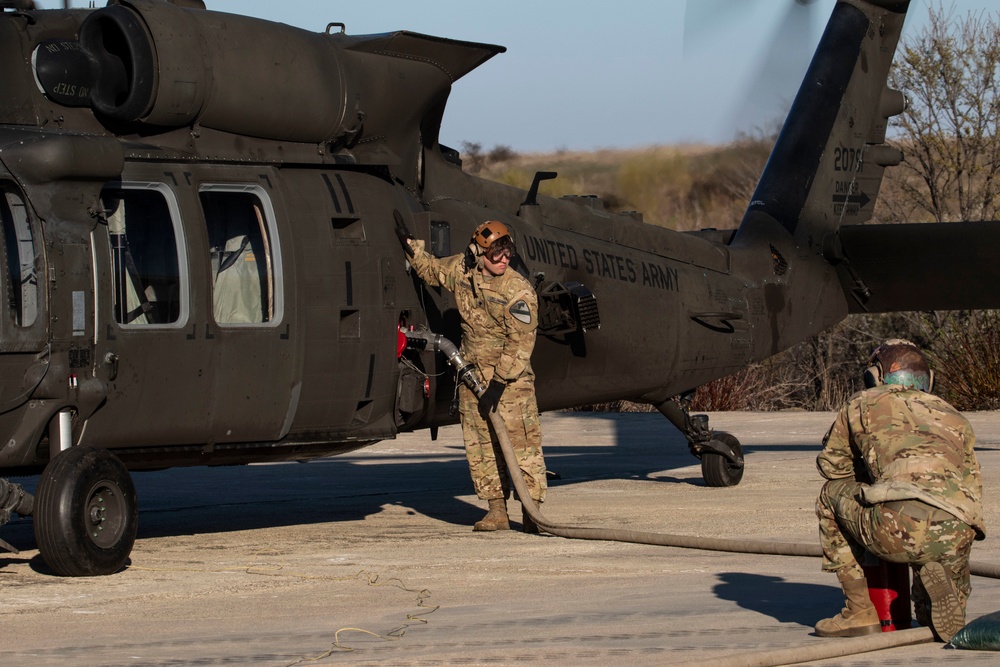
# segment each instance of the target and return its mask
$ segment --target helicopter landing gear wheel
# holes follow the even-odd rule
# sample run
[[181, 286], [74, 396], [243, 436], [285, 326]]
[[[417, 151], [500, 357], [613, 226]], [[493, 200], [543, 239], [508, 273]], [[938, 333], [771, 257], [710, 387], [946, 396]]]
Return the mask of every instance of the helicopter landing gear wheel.
[[38, 485], [34, 515], [36, 541], [43, 558], [56, 574], [63, 576], [95, 576], [111, 574], [121, 569], [127, 561], [137, 534], [138, 510], [135, 488], [127, 470], [118, 458], [107, 450], [90, 447], [73, 447], [55, 456], [43, 472]]
[[738, 463], [731, 462], [723, 455], [706, 450], [701, 453], [701, 464], [702, 474], [707, 486], [714, 487], [736, 486], [741, 481], [744, 471], [743, 457], [741, 444], [735, 436], [724, 432], [715, 432], [712, 440], [716, 440], [733, 452], [734, 456], [738, 459]]

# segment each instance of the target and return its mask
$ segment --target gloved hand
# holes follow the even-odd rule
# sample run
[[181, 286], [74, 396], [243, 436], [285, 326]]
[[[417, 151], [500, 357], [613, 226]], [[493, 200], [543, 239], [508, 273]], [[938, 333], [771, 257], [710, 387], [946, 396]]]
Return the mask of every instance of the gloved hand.
[[496, 411], [498, 404], [506, 386], [504, 383], [494, 378], [484, 392], [479, 398], [478, 409], [480, 415], [484, 420], [488, 420], [488, 416], [490, 412]]
[[394, 210], [395, 226], [395, 231], [405, 252], [408, 256], [413, 257], [415, 253], [410, 243], [414, 238], [410, 233], [401, 215], [398, 210]]

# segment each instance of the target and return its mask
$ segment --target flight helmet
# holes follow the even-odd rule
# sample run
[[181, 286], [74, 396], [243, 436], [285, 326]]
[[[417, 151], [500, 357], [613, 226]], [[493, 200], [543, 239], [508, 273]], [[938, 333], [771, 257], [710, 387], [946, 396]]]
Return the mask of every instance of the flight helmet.
[[470, 268], [476, 265], [481, 265], [480, 258], [488, 254], [492, 259], [506, 251], [509, 257], [514, 257], [514, 242], [505, 224], [495, 220], [490, 220], [479, 225], [473, 233], [469, 248], [466, 254], [466, 265]]
[[868, 367], [864, 373], [864, 382], [867, 389], [888, 384], [900, 385], [906, 388], [930, 392], [933, 386], [933, 374], [921, 350], [912, 342], [901, 339], [889, 339], [877, 347], [869, 358]]

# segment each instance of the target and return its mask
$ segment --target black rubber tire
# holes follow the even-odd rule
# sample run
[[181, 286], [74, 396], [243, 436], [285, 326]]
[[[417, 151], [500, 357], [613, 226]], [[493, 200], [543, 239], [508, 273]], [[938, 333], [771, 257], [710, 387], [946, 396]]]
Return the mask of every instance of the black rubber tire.
[[[738, 485], [744, 474], [744, 465], [734, 465], [720, 454], [703, 451], [701, 458], [701, 465], [703, 478], [707, 486], [714, 487], [726, 487]], [[728, 433], [722, 432], [716, 432], [713, 439], [720, 441], [731, 449], [738, 457], [742, 458], [742, 446], [736, 437]]]
[[135, 488], [127, 469], [117, 457], [107, 450], [90, 447], [72, 447], [56, 456], [43, 471], [37, 488], [34, 515], [35, 537], [43, 559], [56, 574], [63, 576], [96, 576], [112, 574], [120, 570], [127, 562], [136, 538], [138, 523], [138, 508]]

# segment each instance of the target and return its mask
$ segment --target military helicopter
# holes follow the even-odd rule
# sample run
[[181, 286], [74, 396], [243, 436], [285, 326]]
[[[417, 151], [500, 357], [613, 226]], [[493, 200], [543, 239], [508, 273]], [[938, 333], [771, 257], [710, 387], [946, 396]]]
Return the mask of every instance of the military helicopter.
[[458, 152], [438, 142], [441, 119], [453, 82], [506, 49], [403, 31], [356, 37], [334, 22], [323, 33], [206, 9], [199, 0], [113, 0], [98, 10], [33, 10], [31, 1], [15, 0], [0, 17], [0, 64], [7, 84], [0, 100], [0, 208], [3, 234], [0, 275], [5, 298], [0, 321], [0, 474], [41, 474], [34, 498], [18, 484], [0, 480], [0, 519], [32, 514], [40, 553], [57, 575], [109, 575], [124, 566], [135, 540], [138, 509], [129, 470], [303, 459], [347, 452], [402, 432], [449, 425], [455, 379], [441, 353], [416, 344], [408, 331], [431, 331], [459, 341], [454, 301], [411, 277], [394, 230], [401, 223], [440, 257], [464, 250], [477, 223], [496, 218], [514, 231], [522, 270], [538, 291], [540, 332], [534, 358], [539, 403], [543, 411], [622, 398], [653, 404], [684, 432], [710, 486], [737, 485], [744, 471], [738, 439], [714, 432], [675, 396], [777, 353], [857, 312], [998, 306], [995, 293], [969, 287], [999, 277], [986, 249], [997, 234], [992, 224], [867, 226], [884, 171], [904, 157], [885, 142], [887, 120], [904, 109], [904, 94], [886, 87], [887, 74], [908, 5], [905, 0], [839, 0], [739, 229], [682, 233], [644, 223], [638, 214], [609, 213], [596, 197], [542, 197], [538, 184], [556, 174], [540, 171], [527, 192], [465, 174]]

